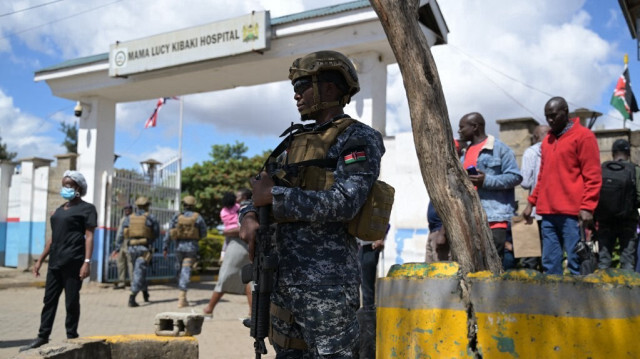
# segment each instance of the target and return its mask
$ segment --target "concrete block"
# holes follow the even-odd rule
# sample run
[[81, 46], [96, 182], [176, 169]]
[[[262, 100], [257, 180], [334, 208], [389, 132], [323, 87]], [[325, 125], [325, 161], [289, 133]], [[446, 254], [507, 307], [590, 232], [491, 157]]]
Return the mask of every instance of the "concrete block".
[[137, 334], [133, 335], [99, 336], [71, 339], [62, 342], [50, 343], [39, 348], [20, 353], [12, 359], [84, 359], [88, 358], [111, 359], [128, 359], [191, 358], [197, 359], [199, 354], [198, 341], [193, 337], [160, 337], [154, 334]]
[[640, 357], [637, 334], [640, 330], [640, 277], [635, 273], [618, 270], [599, 271], [587, 277], [569, 276], [546, 276], [534, 271], [509, 271], [502, 276], [494, 276], [486, 272], [470, 274], [470, 291], [478, 327], [478, 350], [484, 357], [499, 358], [634, 358]]
[[17, 359], [73, 359], [96, 358], [103, 358], [108, 359], [112, 358], [109, 344], [103, 339], [71, 339], [63, 342], [50, 343], [39, 348], [22, 352], [12, 358]]
[[191, 336], [175, 337], [158, 336], [153, 334], [145, 334], [141, 335], [126, 335], [105, 337], [111, 348], [111, 356], [106, 358], [117, 359], [129, 359], [133, 358], [138, 359], [177, 358], [198, 358], [199, 352], [197, 339]]
[[377, 323], [376, 358], [415, 358], [444, 356], [461, 358], [470, 356], [467, 349], [469, 344], [468, 335], [467, 306], [459, 283], [461, 279], [458, 264], [450, 262], [431, 263], [411, 263], [400, 266], [394, 266], [390, 269], [388, 277], [379, 279], [376, 286]]
[[488, 272], [470, 273], [463, 277], [456, 269], [456, 263], [445, 262], [432, 264], [412, 263], [391, 269], [388, 277], [380, 279], [377, 284], [377, 358], [467, 357], [504, 358], [640, 358], [640, 346], [636, 335], [640, 330], [640, 275], [630, 271], [607, 269], [588, 276], [569, 276], [545, 275], [532, 270], [509, 271], [498, 276]]
[[201, 333], [202, 326], [204, 319], [203, 315], [191, 313], [173, 312], [158, 313], [155, 318], [155, 333], [159, 336], [193, 336]]

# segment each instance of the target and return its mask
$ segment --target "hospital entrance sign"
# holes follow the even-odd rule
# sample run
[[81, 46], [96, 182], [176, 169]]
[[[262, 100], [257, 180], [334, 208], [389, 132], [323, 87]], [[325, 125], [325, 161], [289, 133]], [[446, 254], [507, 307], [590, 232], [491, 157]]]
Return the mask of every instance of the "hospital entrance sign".
[[153, 36], [147, 38], [118, 43], [110, 45], [109, 60], [109, 76], [115, 77], [128, 75], [195, 62], [224, 57], [255, 51], [269, 50], [270, 40], [270, 16], [268, 11], [261, 11], [239, 17], [218, 22]]

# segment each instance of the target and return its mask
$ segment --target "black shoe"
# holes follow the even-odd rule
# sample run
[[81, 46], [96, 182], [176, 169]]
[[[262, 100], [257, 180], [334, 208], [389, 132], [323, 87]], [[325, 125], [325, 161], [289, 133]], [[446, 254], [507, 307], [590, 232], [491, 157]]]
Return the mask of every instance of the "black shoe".
[[245, 318], [242, 322], [243, 325], [247, 328], [251, 328], [252, 323], [251, 318]]
[[142, 294], [143, 294], [143, 298], [144, 302], [149, 302], [149, 295], [148, 291], [143, 291]]
[[131, 294], [129, 298], [128, 306], [131, 307], [138, 307], [139, 305], [135, 300], [135, 295]]
[[28, 345], [22, 347], [18, 350], [21, 352], [28, 350], [37, 348], [42, 346], [43, 345], [48, 343], [49, 341], [48, 339], [44, 339], [42, 338], [38, 337]]

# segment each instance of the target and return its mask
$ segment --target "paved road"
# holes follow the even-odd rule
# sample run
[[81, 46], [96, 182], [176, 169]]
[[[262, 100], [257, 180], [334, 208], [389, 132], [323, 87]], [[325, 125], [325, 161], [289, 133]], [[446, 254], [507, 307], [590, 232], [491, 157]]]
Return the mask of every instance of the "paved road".
[[[188, 299], [192, 307], [177, 309], [177, 289], [172, 285], [154, 285], [149, 288], [151, 303], [143, 303], [139, 293], [138, 300], [142, 307], [127, 308], [128, 290], [115, 290], [111, 287], [97, 283], [85, 283], [81, 292], [81, 314], [79, 326], [79, 336], [154, 333], [154, 318], [157, 313], [172, 311], [200, 311], [207, 303], [214, 286], [214, 282], [191, 283], [193, 288], [188, 293]], [[236, 295], [225, 295], [215, 310], [213, 320], [205, 320], [202, 333], [198, 337], [200, 358], [242, 359], [254, 357], [253, 348], [253, 341], [239, 319], [248, 315], [248, 307], [245, 296]], [[18, 287], [15, 288], [0, 289], [0, 302], [2, 306], [0, 314], [0, 358], [10, 358], [18, 352], [18, 348], [36, 337], [39, 325], [44, 289], [32, 287]], [[60, 299], [51, 340], [60, 341], [65, 339], [64, 318], [64, 293]], [[269, 345], [269, 353], [262, 358], [276, 358], [273, 350]]]

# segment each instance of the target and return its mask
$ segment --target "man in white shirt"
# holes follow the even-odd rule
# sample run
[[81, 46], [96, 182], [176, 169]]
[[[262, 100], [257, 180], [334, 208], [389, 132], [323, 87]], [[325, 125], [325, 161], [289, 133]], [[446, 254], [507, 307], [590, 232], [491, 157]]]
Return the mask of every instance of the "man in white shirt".
[[[520, 185], [525, 189], [529, 190], [529, 194], [532, 193], [536, 185], [540, 168], [541, 156], [541, 142], [547, 134], [550, 129], [550, 127], [546, 125], [539, 125], [534, 130], [532, 135], [533, 145], [529, 147], [524, 151], [522, 159], [521, 172], [523, 179]], [[541, 270], [541, 257], [526, 257], [528, 258], [523, 258], [521, 263], [524, 268], [531, 269]], [[535, 216], [539, 231], [541, 244], [542, 242], [540, 226], [542, 217], [536, 214], [535, 215], [535, 208], [532, 214]]]

